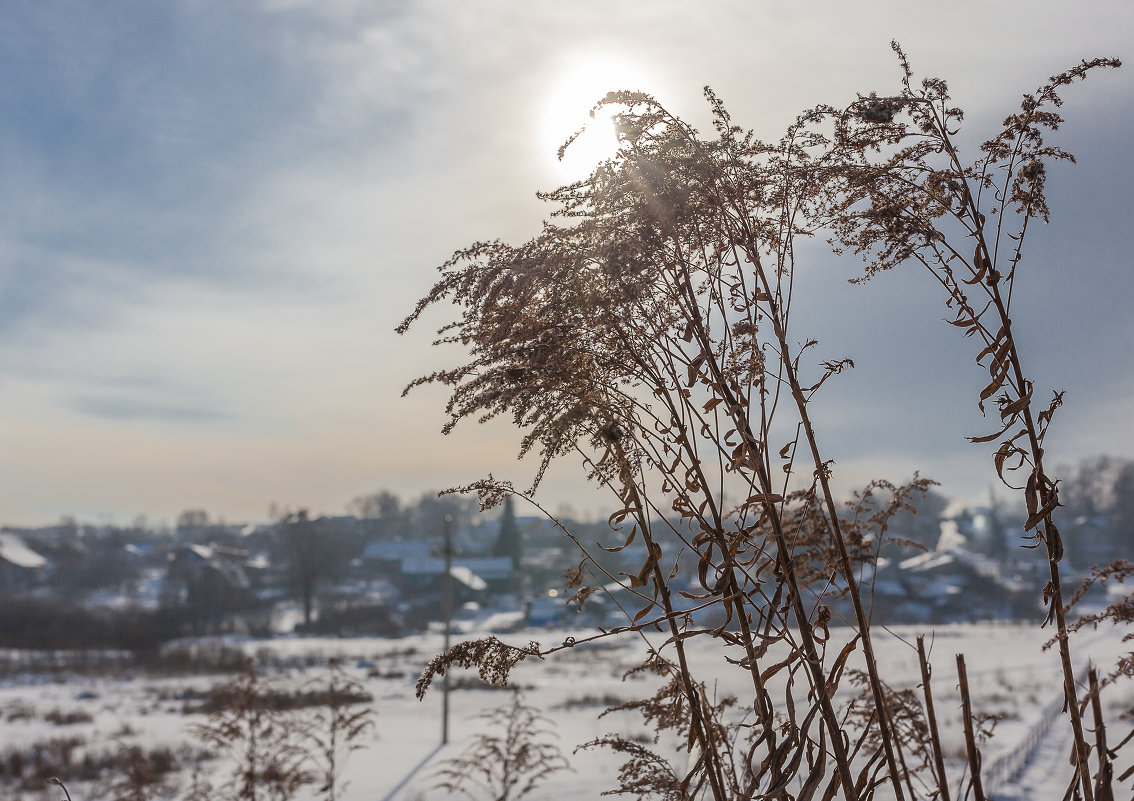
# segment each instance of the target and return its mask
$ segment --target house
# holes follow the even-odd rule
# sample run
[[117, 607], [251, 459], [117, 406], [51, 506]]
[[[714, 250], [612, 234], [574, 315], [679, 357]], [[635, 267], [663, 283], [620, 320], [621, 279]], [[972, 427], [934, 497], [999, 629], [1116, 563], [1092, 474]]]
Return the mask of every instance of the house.
[[[514, 572], [511, 557], [457, 557], [452, 560], [451, 576], [459, 583], [463, 584], [471, 594], [511, 592], [513, 588]], [[401, 564], [400, 578], [403, 589], [409, 592], [426, 592], [438, 589], [445, 571], [445, 560], [438, 557], [406, 557]], [[481, 600], [474, 597], [463, 600]]]
[[430, 546], [427, 541], [419, 540], [407, 541], [375, 541], [366, 545], [360, 556], [361, 563], [368, 573], [385, 579], [396, 580], [402, 576], [402, 563], [406, 560], [425, 559], [430, 556]]
[[191, 613], [195, 625], [219, 623], [229, 613], [243, 607], [252, 599], [251, 584], [245, 569], [248, 558], [247, 551], [213, 545], [185, 544], [175, 547], [169, 554], [162, 591], [162, 605], [182, 607]]
[[[972, 552], [962, 547], [948, 547], [896, 561], [880, 559], [872, 576], [870, 596], [876, 613], [886, 622], [945, 622], [1019, 618], [1034, 611], [1034, 593], [1026, 580], [1019, 573], [1009, 570], [998, 560]], [[949, 539], [943, 536], [942, 541], [948, 545]]]

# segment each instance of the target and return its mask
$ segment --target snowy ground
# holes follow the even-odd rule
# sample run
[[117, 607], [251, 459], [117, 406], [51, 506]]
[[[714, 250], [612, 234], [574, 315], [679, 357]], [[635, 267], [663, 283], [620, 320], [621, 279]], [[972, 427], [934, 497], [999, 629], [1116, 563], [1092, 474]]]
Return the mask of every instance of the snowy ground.
[[[486, 689], [463, 689], [451, 693], [450, 745], [439, 750], [442, 694], [435, 690], [419, 703], [413, 687], [423, 665], [443, 644], [436, 633], [397, 640], [287, 638], [239, 643], [246, 652], [274, 665], [277, 681], [298, 684], [322, 674], [323, 668], [306, 664], [338, 656], [375, 698], [376, 729], [349, 761], [346, 776], [351, 785], [340, 801], [415, 801], [447, 797], [433, 787], [432, 769], [440, 759], [460, 753], [477, 731], [476, 713], [508, 702], [508, 694]], [[964, 754], [954, 655], [964, 652], [976, 709], [1001, 716], [994, 738], [982, 747], [986, 767], [1012, 752], [1043, 722], [1045, 710], [1058, 701], [1058, 664], [1055, 652], [1041, 650], [1048, 633], [1031, 626], [984, 624], [940, 627], [931, 632], [903, 626], [878, 634], [876, 646], [882, 671], [892, 688], [917, 687], [920, 678], [914, 641], [920, 632], [932, 640], [933, 688], [950, 758]], [[7, 749], [53, 737], [79, 736], [92, 747], [116, 742], [174, 746], [190, 741], [189, 728], [204, 716], [182, 713], [186, 689], [204, 690], [222, 680], [215, 676], [187, 678], [72, 678], [48, 680], [29, 678], [0, 684], [0, 748]], [[603, 701], [644, 697], [654, 686], [650, 678], [621, 682], [622, 673], [641, 659], [642, 640], [624, 636], [615, 641], [564, 651], [542, 662], [524, 662], [513, 672], [513, 683], [524, 689], [526, 701], [554, 720], [554, 729], [574, 771], [554, 775], [532, 798], [593, 799], [613, 787], [620, 759], [599, 749], [571, 754], [577, 745], [612, 731], [634, 737], [649, 734], [641, 721], [626, 713], [599, 719]], [[1017, 770], [989, 782], [994, 798], [1060, 798], [1069, 770], [1066, 741], [1058, 738], [1063, 726], [1057, 721], [1048, 735], [1040, 731], [1035, 751]], [[693, 651], [693, 668], [715, 693], [744, 695], [747, 675], [725, 663], [707, 640]], [[1076, 637], [1077, 665], [1091, 659], [1105, 670], [1124, 649], [1119, 630], [1101, 630]], [[1134, 707], [1134, 685], [1117, 685], [1110, 694], [1112, 743], [1130, 731], [1131, 720], [1119, 720], [1117, 712]], [[563, 639], [564, 632], [522, 631], [501, 637], [520, 646], [532, 638], [547, 646]], [[91, 721], [58, 726], [43, 719], [51, 710], [87, 712]], [[53, 789], [0, 797], [56, 800], [61, 794]], [[73, 793], [76, 801], [94, 801], [100, 791], [92, 786]]]

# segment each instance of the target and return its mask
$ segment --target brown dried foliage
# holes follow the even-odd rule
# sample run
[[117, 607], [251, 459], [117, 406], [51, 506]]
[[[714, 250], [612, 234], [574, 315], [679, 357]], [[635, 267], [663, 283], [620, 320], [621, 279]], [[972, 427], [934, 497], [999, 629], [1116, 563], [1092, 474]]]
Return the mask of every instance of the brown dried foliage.
[[423, 698], [434, 678], [444, 675], [453, 668], [476, 668], [480, 677], [485, 683], [495, 686], [506, 686], [512, 667], [529, 657], [540, 657], [540, 645], [531, 641], [525, 649], [505, 644], [495, 637], [488, 637], [480, 640], [460, 643], [433, 658], [426, 667], [416, 686], [416, 694], [419, 699]]
[[[350, 677], [333, 661], [328, 678], [314, 682], [304, 692], [290, 694], [279, 691], [272, 682], [259, 676], [250, 660], [242, 674], [211, 694], [216, 702], [205, 723], [193, 728], [197, 739], [231, 758], [233, 767], [228, 780], [219, 789], [224, 796], [246, 800], [288, 801], [306, 784], [317, 780], [318, 796], [333, 801], [344, 788], [342, 773], [348, 755], [364, 746], [359, 740], [372, 729], [374, 712], [362, 685]], [[216, 794], [211, 785], [194, 775], [190, 796]]]
[[523, 701], [522, 694], [516, 691], [509, 704], [483, 713], [478, 716], [484, 722], [472, 742], [461, 755], [443, 761], [434, 772], [438, 787], [451, 795], [461, 794], [473, 801], [489, 798], [495, 801], [517, 801], [527, 796], [552, 774], [569, 768], [569, 764], [551, 738], [555, 736], [550, 727], [552, 722]]
[[232, 797], [248, 801], [263, 799], [282, 801], [290, 799], [309, 778], [304, 768], [304, 754], [298, 733], [271, 703], [269, 685], [258, 676], [250, 661], [243, 674], [230, 683], [227, 704], [211, 713], [206, 723], [195, 726], [194, 733], [203, 743], [231, 756], [233, 760], [233, 770], [224, 788]]
[[[994, 466], [1003, 484], [1023, 492], [1028, 514], [1023, 531], [1027, 547], [1042, 549], [1048, 559], [1050, 578], [1042, 592], [1059, 647], [1071, 727], [1076, 745], [1079, 791], [1087, 801], [1093, 798], [1093, 782], [1087, 757], [1090, 747], [1076, 700], [1078, 693], [1070, 648], [1060, 565], [1064, 555], [1064, 541], [1051, 515], [1059, 505], [1059, 482], [1044, 468], [1044, 440], [1065, 393], [1056, 390], [1046, 403], [1034, 397], [1034, 384], [1028, 378], [1012, 327], [1011, 302], [1030, 222], [1051, 219], [1045, 191], [1048, 164], [1075, 160], [1071, 154], [1045, 140], [1062, 125], [1060, 90], [1097, 69], [1120, 67], [1118, 59], [1094, 58], [1052, 77], [1035, 92], [1024, 95], [1019, 111], [1005, 118], [1002, 130], [980, 146], [981, 155], [971, 164], [964, 163], [955, 141], [964, 115], [952, 103], [945, 81], [929, 78], [916, 85], [906, 55], [894, 44], [902, 69], [901, 92], [885, 100], [892, 113], [882, 120], [874, 111], [876, 97], [861, 98], [842, 112], [826, 109], [834, 122], [827, 210], [837, 242], [866, 259], [866, 278], [910, 260], [924, 266], [943, 288], [951, 324], [978, 343], [976, 360], [989, 374], [976, 404], [984, 414], [993, 403], [997, 414], [994, 433], [970, 437], [973, 443], [995, 443]], [[1104, 616], [1114, 619], [1121, 610], [1109, 610]]]
[[[613, 736], [596, 741], [629, 755], [619, 792], [658, 797], [872, 798], [884, 784], [896, 799], [949, 796], [936, 739], [914, 694], [885, 685], [874, 658], [868, 594], [860, 584], [889, 538], [889, 520], [932, 484], [918, 477], [903, 487], [877, 481], [844, 504], [831, 491], [834, 462], [824, 456], [811, 421], [811, 405], [826, 382], [854, 365], [850, 358], [817, 357], [818, 342], [798, 337], [790, 326], [798, 239], [824, 230], [868, 261], [867, 277], [911, 259], [926, 264], [945, 289], [954, 324], [983, 344], [976, 360], [990, 371], [978, 404], [995, 403], [1001, 431], [973, 441], [998, 443], [994, 466], [1004, 479], [1022, 470], [1030, 538], [1048, 551], [1055, 583], [1050, 608], [1061, 633], [1066, 631], [1057, 579], [1062, 546], [1050, 514], [1058, 503], [1057, 483], [1042, 468], [1042, 442], [1062, 395], [1033, 415], [1031, 383], [1024, 378], [1010, 324], [1011, 290], [1028, 221], [1050, 215], [1044, 194], [1045, 162], [1071, 158], [1041, 136], [1059, 125], [1057, 89], [1112, 60], [1087, 62], [1045, 84], [984, 146], [976, 166], [963, 166], [952, 143], [962, 113], [951, 105], [944, 82], [930, 78], [917, 87], [902, 51], [903, 89], [893, 97], [864, 96], [842, 112], [824, 106], [803, 114], [777, 143], [766, 143], [733, 124], [722, 103], [707, 89], [715, 136], [705, 138], [642, 92], [614, 92], [598, 105], [616, 107], [621, 150], [585, 180], [540, 196], [556, 207], [540, 235], [518, 247], [491, 241], [460, 251], [441, 267], [441, 279], [397, 330], [404, 332], [434, 305], [453, 304], [457, 318], [440, 329], [438, 341], [465, 347], [464, 363], [411, 382], [449, 387], [447, 433], [463, 419], [486, 420], [505, 413], [524, 431], [519, 454], [537, 451], [541, 459], [528, 492], [490, 477], [469, 486], [487, 507], [514, 493], [537, 505], [533, 495], [551, 461], [574, 452], [618, 503], [608, 522], [621, 538], [615, 552], [639, 543], [645, 558], [636, 572], [612, 575], [560, 521], [559, 528], [583, 550], [583, 563], [570, 576], [578, 600], [592, 575], [602, 587], [617, 581], [633, 600], [625, 625], [603, 634], [631, 631], [646, 639], [666, 682], [659, 694], [637, 706], [657, 732], [679, 727], [691, 767], [684, 773], [643, 745]], [[712, 638], [752, 683], [751, 717], [741, 722], [707, 699], [685, 656], [691, 638]], [[498, 683], [519, 660], [575, 646], [513, 648], [490, 639], [458, 646], [429, 664], [418, 689], [452, 665], [473, 666]], [[851, 656], [864, 661], [861, 698], [838, 695]], [[683, 562], [695, 564], [696, 588], [679, 592], [672, 582]], [[834, 619], [850, 626], [850, 641], [828, 646]], [[1017, 230], [1005, 229], [1005, 207], [1016, 210]]]
[[314, 706], [303, 726], [303, 732], [308, 760], [318, 783], [317, 792], [328, 801], [334, 801], [349, 785], [343, 778], [346, 761], [350, 754], [365, 747], [361, 739], [374, 729], [374, 708], [368, 704], [373, 699], [365, 690], [361, 682], [348, 675], [337, 661], [331, 660], [328, 677], [315, 684], [310, 693], [323, 702]]

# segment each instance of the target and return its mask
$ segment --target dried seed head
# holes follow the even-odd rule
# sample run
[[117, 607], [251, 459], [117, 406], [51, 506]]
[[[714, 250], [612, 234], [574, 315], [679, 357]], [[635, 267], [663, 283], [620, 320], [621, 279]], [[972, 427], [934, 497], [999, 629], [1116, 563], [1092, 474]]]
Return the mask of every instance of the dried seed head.
[[626, 434], [616, 421], [609, 421], [600, 428], [599, 433], [603, 440], [611, 444], [619, 443]]
[[879, 98], [872, 94], [869, 98], [865, 98], [857, 110], [857, 115], [866, 122], [877, 124], [888, 124], [893, 122], [895, 116], [902, 106], [901, 98]]
[[421, 701], [436, 675], [443, 675], [453, 667], [468, 668], [475, 667], [482, 681], [493, 686], [506, 686], [509, 674], [514, 666], [528, 657], [542, 658], [539, 644], [532, 640], [525, 649], [508, 645], [493, 636], [489, 636], [480, 640], [463, 642], [434, 657], [426, 667], [417, 683], [416, 696]]
[[574, 567], [570, 568], [561, 574], [565, 581], [565, 588], [572, 589], [581, 586], [584, 580], [583, 573], [585, 561]]
[[1033, 184], [1039, 179], [1043, 177], [1045, 170], [1044, 164], [1038, 160], [1032, 160], [1022, 166], [1019, 172], [1019, 177], [1023, 180]]
[[758, 330], [755, 325], [750, 319], [742, 319], [733, 324], [732, 329], [732, 336], [737, 337], [754, 336]]
[[582, 586], [576, 592], [566, 599], [566, 605], [570, 606], [574, 606], [577, 610], [581, 610], [587, 598], [594, 594], [596, 589], [590, 586]]

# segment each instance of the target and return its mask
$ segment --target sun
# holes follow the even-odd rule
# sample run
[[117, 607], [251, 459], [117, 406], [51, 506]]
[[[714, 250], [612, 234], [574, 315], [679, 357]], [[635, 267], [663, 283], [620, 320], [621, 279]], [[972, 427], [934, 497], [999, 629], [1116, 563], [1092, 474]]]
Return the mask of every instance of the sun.
[[[601, 109], [592, 119], [589, 114], [594, 105], [611, 90], [648, 90], [643, 70], [628, 61], [609, 56], [590, 53], [573, 56], [554, 79], [544, 99], [542, 114], [541, 149], [547, 156], [549, 167], [557, 181], [569, 181], [587, 177], [598, 163], [615, 155], [618, 145], [613, 123], [614, 108]], [[573, 134], [585, 125], [585, 130], [567, 149], [562, 160], [557, 159], [557, 149]]]

